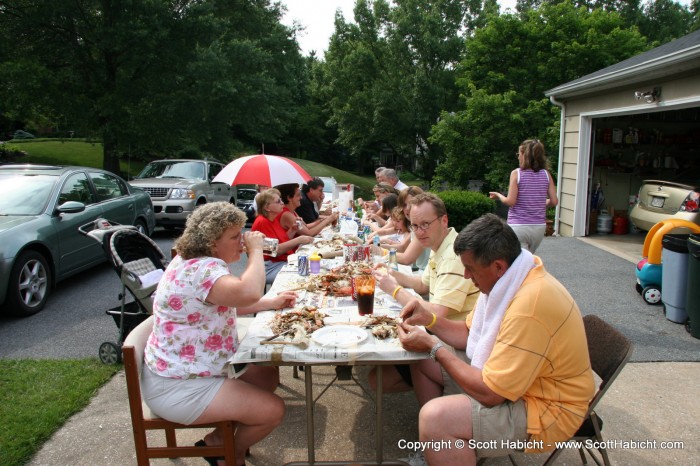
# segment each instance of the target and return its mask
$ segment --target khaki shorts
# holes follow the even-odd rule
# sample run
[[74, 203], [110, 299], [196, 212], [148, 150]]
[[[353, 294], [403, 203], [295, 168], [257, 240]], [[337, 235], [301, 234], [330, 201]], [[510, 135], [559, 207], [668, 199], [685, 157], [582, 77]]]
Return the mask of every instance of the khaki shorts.
[[[477, 457], [487, 457], [504, 456], [516, 450], [523, 450], [526, 442], [529, 437], [527, 433], [527, 415], [525, 402], [521, 399], [514, 402], [508, 401], [492, 407], [486, 407], [465, 393], [443, 368], [442, 371], [444, 387], [444, 395], [451, 395], [462, 394], [470, 398], [472, 412], [473, 446], [475, 446]], [[465, 361], [469, 362], [464, 351], [455, 351], [456, 355]]]

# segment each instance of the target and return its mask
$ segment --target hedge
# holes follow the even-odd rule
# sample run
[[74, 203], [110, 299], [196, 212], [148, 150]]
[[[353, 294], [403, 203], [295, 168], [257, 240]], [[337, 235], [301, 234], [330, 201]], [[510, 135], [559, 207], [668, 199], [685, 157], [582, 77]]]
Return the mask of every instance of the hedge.
[[442, 199], [445, 204], [449, 220], [449, 225], [459, 232], [471, 222], [484, 214], [495, 212], [496, 206], [496, 202], [480, 192], [466, 191], [443, 191], [436, 194]]

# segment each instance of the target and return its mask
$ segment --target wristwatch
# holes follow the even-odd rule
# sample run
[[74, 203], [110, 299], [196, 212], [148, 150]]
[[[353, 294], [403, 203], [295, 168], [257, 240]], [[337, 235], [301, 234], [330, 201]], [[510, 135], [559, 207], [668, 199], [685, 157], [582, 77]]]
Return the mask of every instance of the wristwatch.
[[440, 341], [438, 341], [432, 348], [430, 352], [430, 357], [432, 360], [437, 362], [436, 357], [437, 352], [440, 348], [444, 347], [444, 344]]

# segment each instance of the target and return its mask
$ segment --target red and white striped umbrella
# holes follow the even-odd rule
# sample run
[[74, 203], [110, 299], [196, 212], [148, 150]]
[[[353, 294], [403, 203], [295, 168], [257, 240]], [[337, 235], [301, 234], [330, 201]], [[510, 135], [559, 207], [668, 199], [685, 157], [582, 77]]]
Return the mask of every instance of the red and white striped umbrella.
[[242, 157], [231, 162], [219, 172], [213, 180], [215, 182], [223, 182], [231, 185], [248, 184], [258, 184], [268, 186], [276, 186], [281, 184], [294, 183], [304, 184], [312, 178], [307, 172], [296, 163], [284, 157], [261, 154]]

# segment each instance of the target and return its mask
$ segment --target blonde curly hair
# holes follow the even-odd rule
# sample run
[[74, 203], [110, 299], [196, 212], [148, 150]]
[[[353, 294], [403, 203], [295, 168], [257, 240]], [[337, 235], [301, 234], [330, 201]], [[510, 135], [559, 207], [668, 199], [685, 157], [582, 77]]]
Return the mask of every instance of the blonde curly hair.
[[214, 202], [198, 207], [187, 219], [185, 229], [182, 235], [175, 241], [175, 248], [178, 254], [184, 259], [190, 259], [207, 256], [212, 256], [212, 252], [215, 241], [220, 238], [224, 231], [233, 226], [244, 228], [246, 220], [246, 214], [235, 206], [227, 202]]

